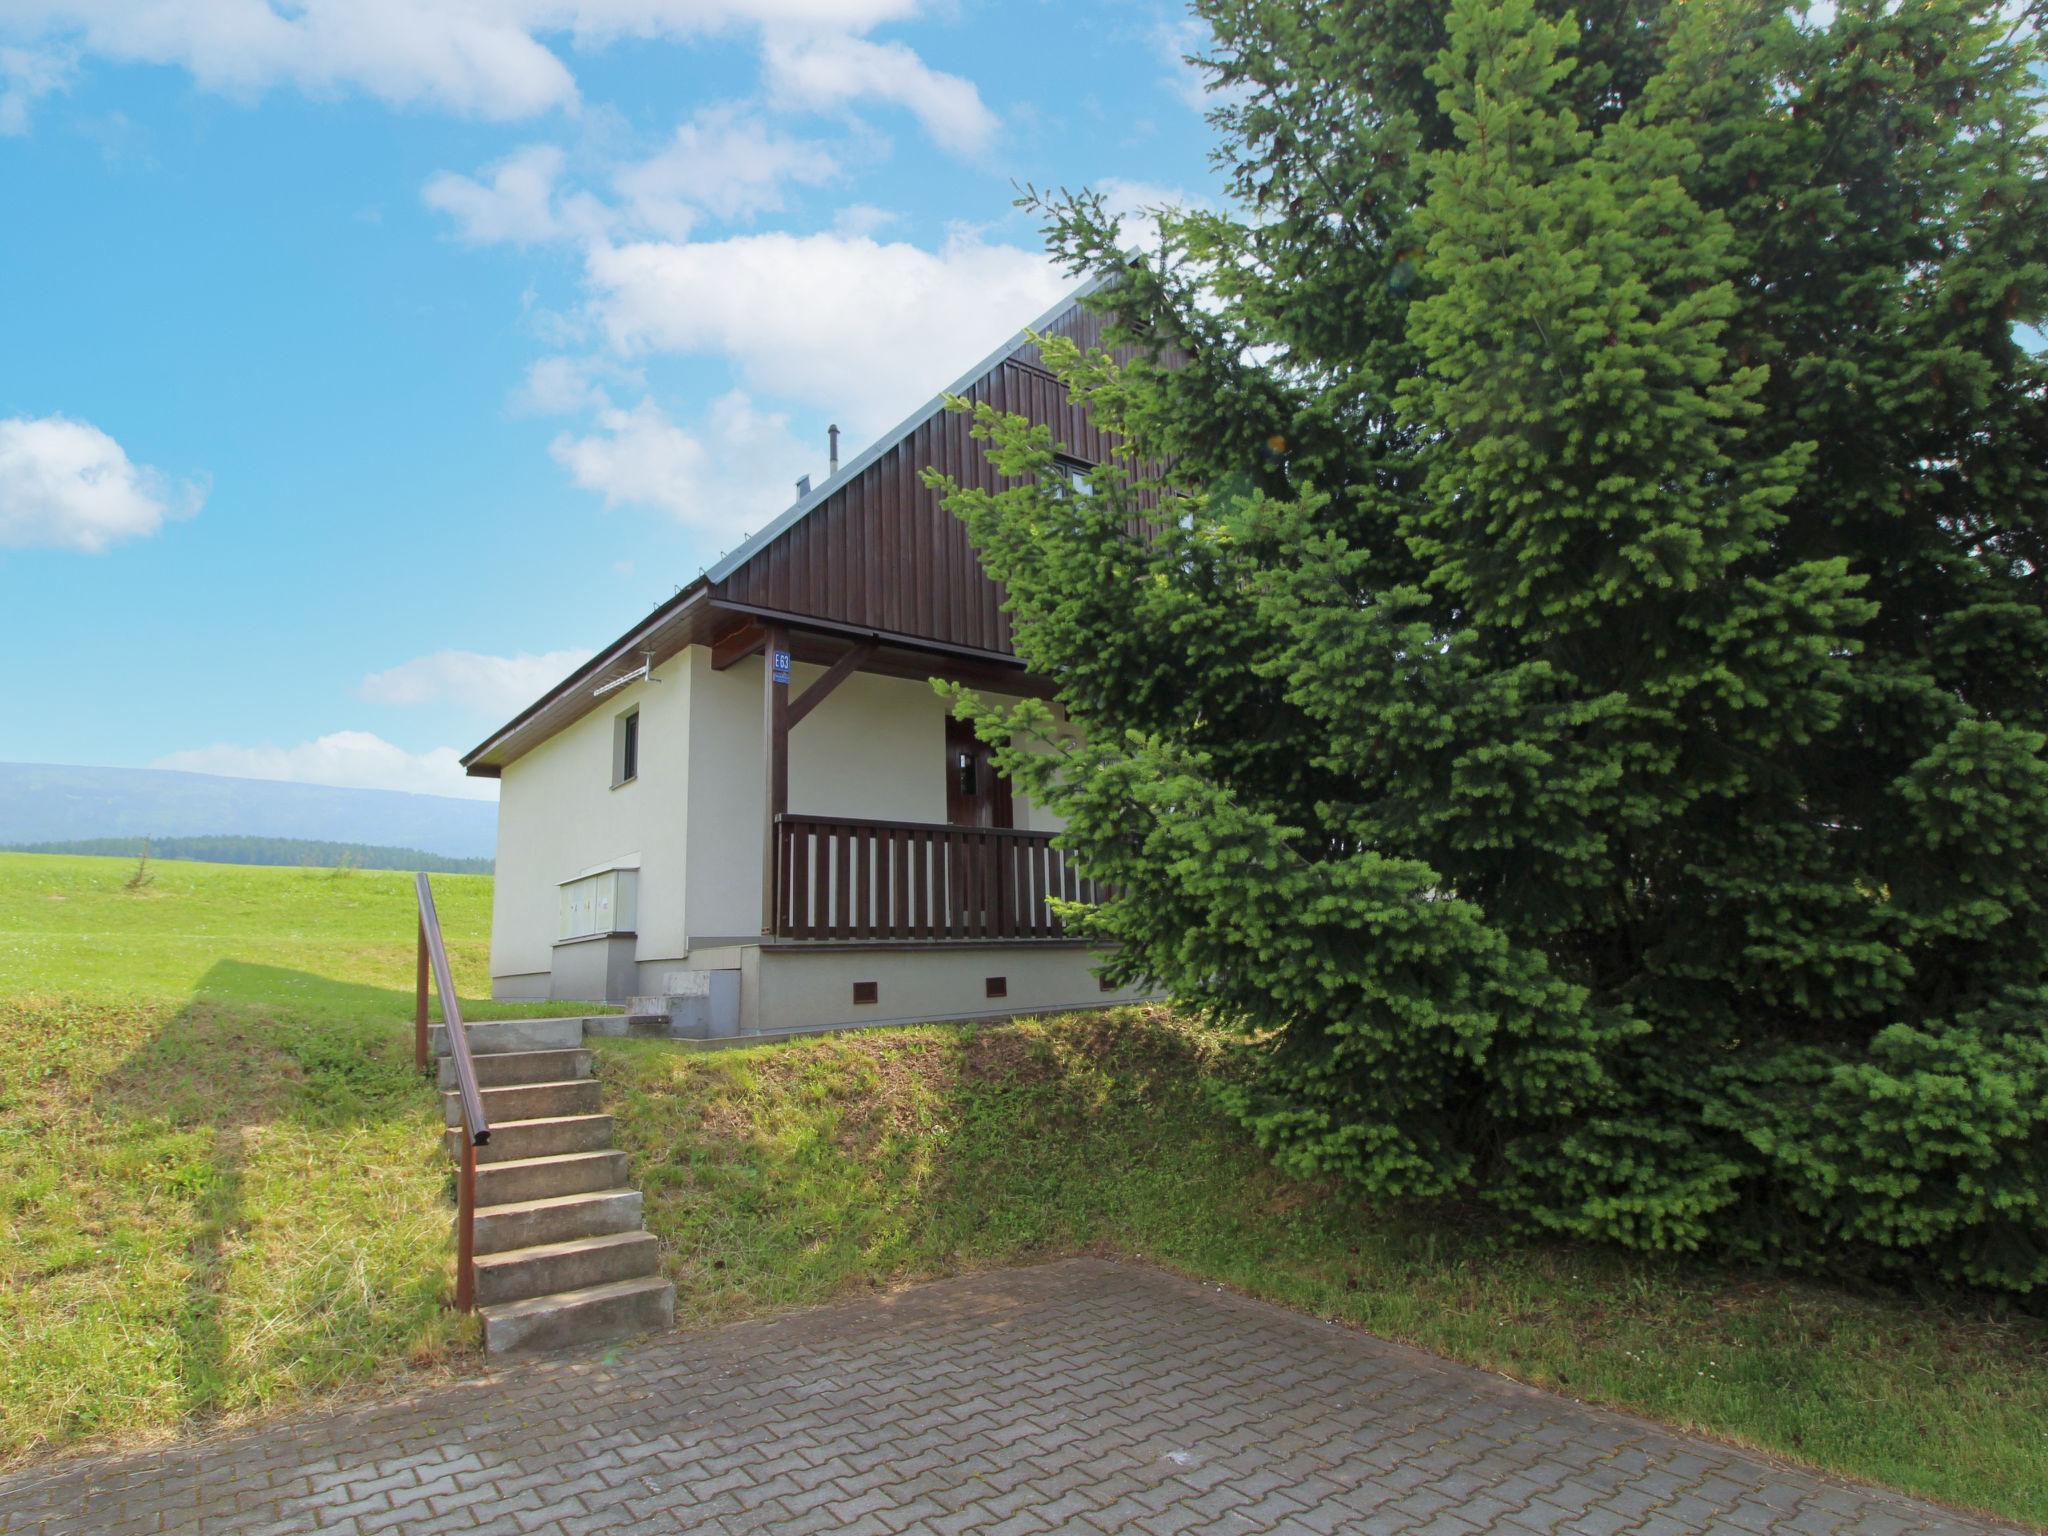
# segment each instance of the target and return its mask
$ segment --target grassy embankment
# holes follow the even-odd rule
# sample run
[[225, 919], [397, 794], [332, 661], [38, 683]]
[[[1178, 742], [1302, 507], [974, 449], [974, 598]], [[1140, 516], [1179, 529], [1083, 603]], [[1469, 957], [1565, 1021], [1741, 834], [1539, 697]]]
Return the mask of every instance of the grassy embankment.
[[[403, 874], [151, 862], [149, 884], [129, 890], [135, 860], [0, 854], [0, 1463], [83, 1437], [144, 1434], [303, 1400], [314, 1393], [441, 1361], [462, 1347], [463, 1329], [441, 1303], [452, 1273], [434, 1093], [410, 1071], [413, 883]], [[434, 882], [458, 984], [473, 1016], [495, 1011], [466, 999], [485, 992], [490, 878], [442, 875]]]
[[694, 1056], [658, 1042], [603, 1042], [598, 1066], [678, 1287], [679, 1322], [693, 1327], [915, 1278], [1084, 1251], [1134, 1256], [1588, 1400], [1618, 1406], [1863, 1478], [2048, 1526], [2048, 1329], [1977, 1307], [1505, 1239], [1481, 1213], [1444, 1207], [1377, 1213], [1278, 1175], [1206, 1101], [1200, 1079], [1215, 1067], [1214, 1042], [1159, 1010], [977, 1028], [914, 1028]]
[[[1134, 1255], [1558, 1389], [1952, 1501], [2048, 1525], [2048, 1332], [1989, 1308], [1508, 1241], [1469, 1210], [1371, 1212], [1276, 1175], [1202, 1096], [1214, 1045], [1164, 1014], [1135, 1012], [989, 1028], [917, 1028], [694, 1056], [658, 1042], [604, 1042], [599, 1067], [675, 1279], [682, 1325], [696, 1326], [943, 1273], [1084, 1251]], [[462, 1357], [463, 1332], [442, 1306], [450, 1266], [433, 1093], [409, 1073], [411, 883], [400, 875], [165, 864], [142, 891], [124, 889], [133, 861], [0, 855], [0, 1461], [85, 1437], [160, 1432]], [[464, 996], [483, 992], [489, 880], [441, 876], [435, 883]]]

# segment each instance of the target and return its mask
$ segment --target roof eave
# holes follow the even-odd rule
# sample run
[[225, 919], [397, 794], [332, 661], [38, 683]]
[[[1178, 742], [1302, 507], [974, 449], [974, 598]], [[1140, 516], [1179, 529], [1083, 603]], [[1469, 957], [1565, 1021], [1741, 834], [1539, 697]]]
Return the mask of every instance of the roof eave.
[[656, 631], [684, 614], [688, 609], [708, 596], [710, 581], [702, 576], [653, 610], [645, 619], [550, 689], [460, 759], [466, 774], [473, 777], [499, 777], [502, 765], [480, 761], [532, 719], [564, 695], [617, 667], [620, 661], [640, 655], [642, 644]]
[[723, 557], [624, 636], [551, 689], [461, 759], [466, 774], [475, 777], [500, 777], [502, 764], [483, 760], [521, 728], [568, 692], [587, 683], [622, 660], [639, 655], [639, 644], [651, 632], [681, 615], [689, 605], [704, 598], [799, 521], [944, 408], [948, 397], [962, 394], [1016, 350], [1030, 333], [1042, 330], [1069, 309], [1110, 282], [1111, 276], [1099, 275], [1075, 287], [1030, 323], [1013, 332], [996, 348], [887, 433], [881, 435], [825, 481]]

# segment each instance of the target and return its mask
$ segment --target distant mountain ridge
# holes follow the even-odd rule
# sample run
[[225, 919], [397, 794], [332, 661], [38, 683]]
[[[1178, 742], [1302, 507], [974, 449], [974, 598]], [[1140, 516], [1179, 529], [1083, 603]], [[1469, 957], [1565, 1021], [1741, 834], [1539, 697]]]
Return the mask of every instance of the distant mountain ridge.
[[39, 843], [117, 837], [239, 836], [287, 838], [411, 848], [455, 858], [489, 858], [495, 854], [496, 806], [493, 802], [381, 790], [344, 788], [166, 770], [0, 763], [0, 844]]
[[151, 861], [185, 861], [281, 867], [342, 868], [448, 873], [491, 874], [494, 860], [483, 858], [461, 858], [409, 848], [304, 839], [234, 835], [179, 836], [160, 838], [141, 836], [69, 840], [0, 846], [0, 851], [17, 853], [134, 858], [146, 855]]

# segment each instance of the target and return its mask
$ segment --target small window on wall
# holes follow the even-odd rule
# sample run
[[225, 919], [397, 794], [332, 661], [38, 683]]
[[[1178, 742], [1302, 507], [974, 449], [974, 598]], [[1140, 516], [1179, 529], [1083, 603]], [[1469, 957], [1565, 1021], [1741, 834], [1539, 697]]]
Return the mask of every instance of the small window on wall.
[[640, 711], [636, 708], [615, 717], [612, 786], [617, 788], [636, 779], [638, 770]]
[[607, 870], [564, 883], [559, 888], [560, 912], [559, 939], [583, 938], [599, 934], [633, 932], [636, 922], [637, 871], [630, 869]]
[[1079, 496], [1091, 496], [1093, 489], [1090, 477], [1093, 466], [1081, 461], [1062, 456], [1055, 459], [1053, 473], [1056, 485], [1062, 495]]

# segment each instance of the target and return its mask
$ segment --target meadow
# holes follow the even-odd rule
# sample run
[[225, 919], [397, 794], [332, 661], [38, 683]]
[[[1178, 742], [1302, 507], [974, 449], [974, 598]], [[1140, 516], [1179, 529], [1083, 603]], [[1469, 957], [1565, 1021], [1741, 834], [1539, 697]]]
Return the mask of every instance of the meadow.
[[[135, 859], [0, 854], [0, 1463], [84, 1438], [157, 1434], [469, 1358], [464, 1321], [442, 1306], [452, 1275], [434, 1093], [410, 1069], [414, 901], [409, 874], [151, 862], [140, 884]], [[490, 878], [440, 875], [435, 885], [461, 993], [486, 995]]]
[[[2048, 1526], [2048, 1326], [2005, 1303], [1883, 1290], [1514, 1240], [1475, 1207], [1367, 1210], [1332, 1188], [1282, 1178], [1210, 1102], [1205, 1085], [1227, 1068], [1218, 1040], [1162, 1008], [1056, 1019], [885, 1030], [701, 1054], [653, 1040], [597, 1041], [598, 1071], [676, 1288], [679, 1327], [702, 1327], [966, 1270], [1092, 1252], [1150, 1261], [1539, 1385], [1968, 1507]], [[0, 1464], [80, 1445], [125, 1443], [477, 1367], [471, 1329], [445, 1307], [452, 1275], [435, 1093], [410, 1070], [413, 892], [403, 874], [161, 863], [133, 890], [134, 861], [0, 854]], [[437, 875], [435, 888], [466, 1012], [478, 1018], [534, 1009], [485, 1003], [489, 878]]]

